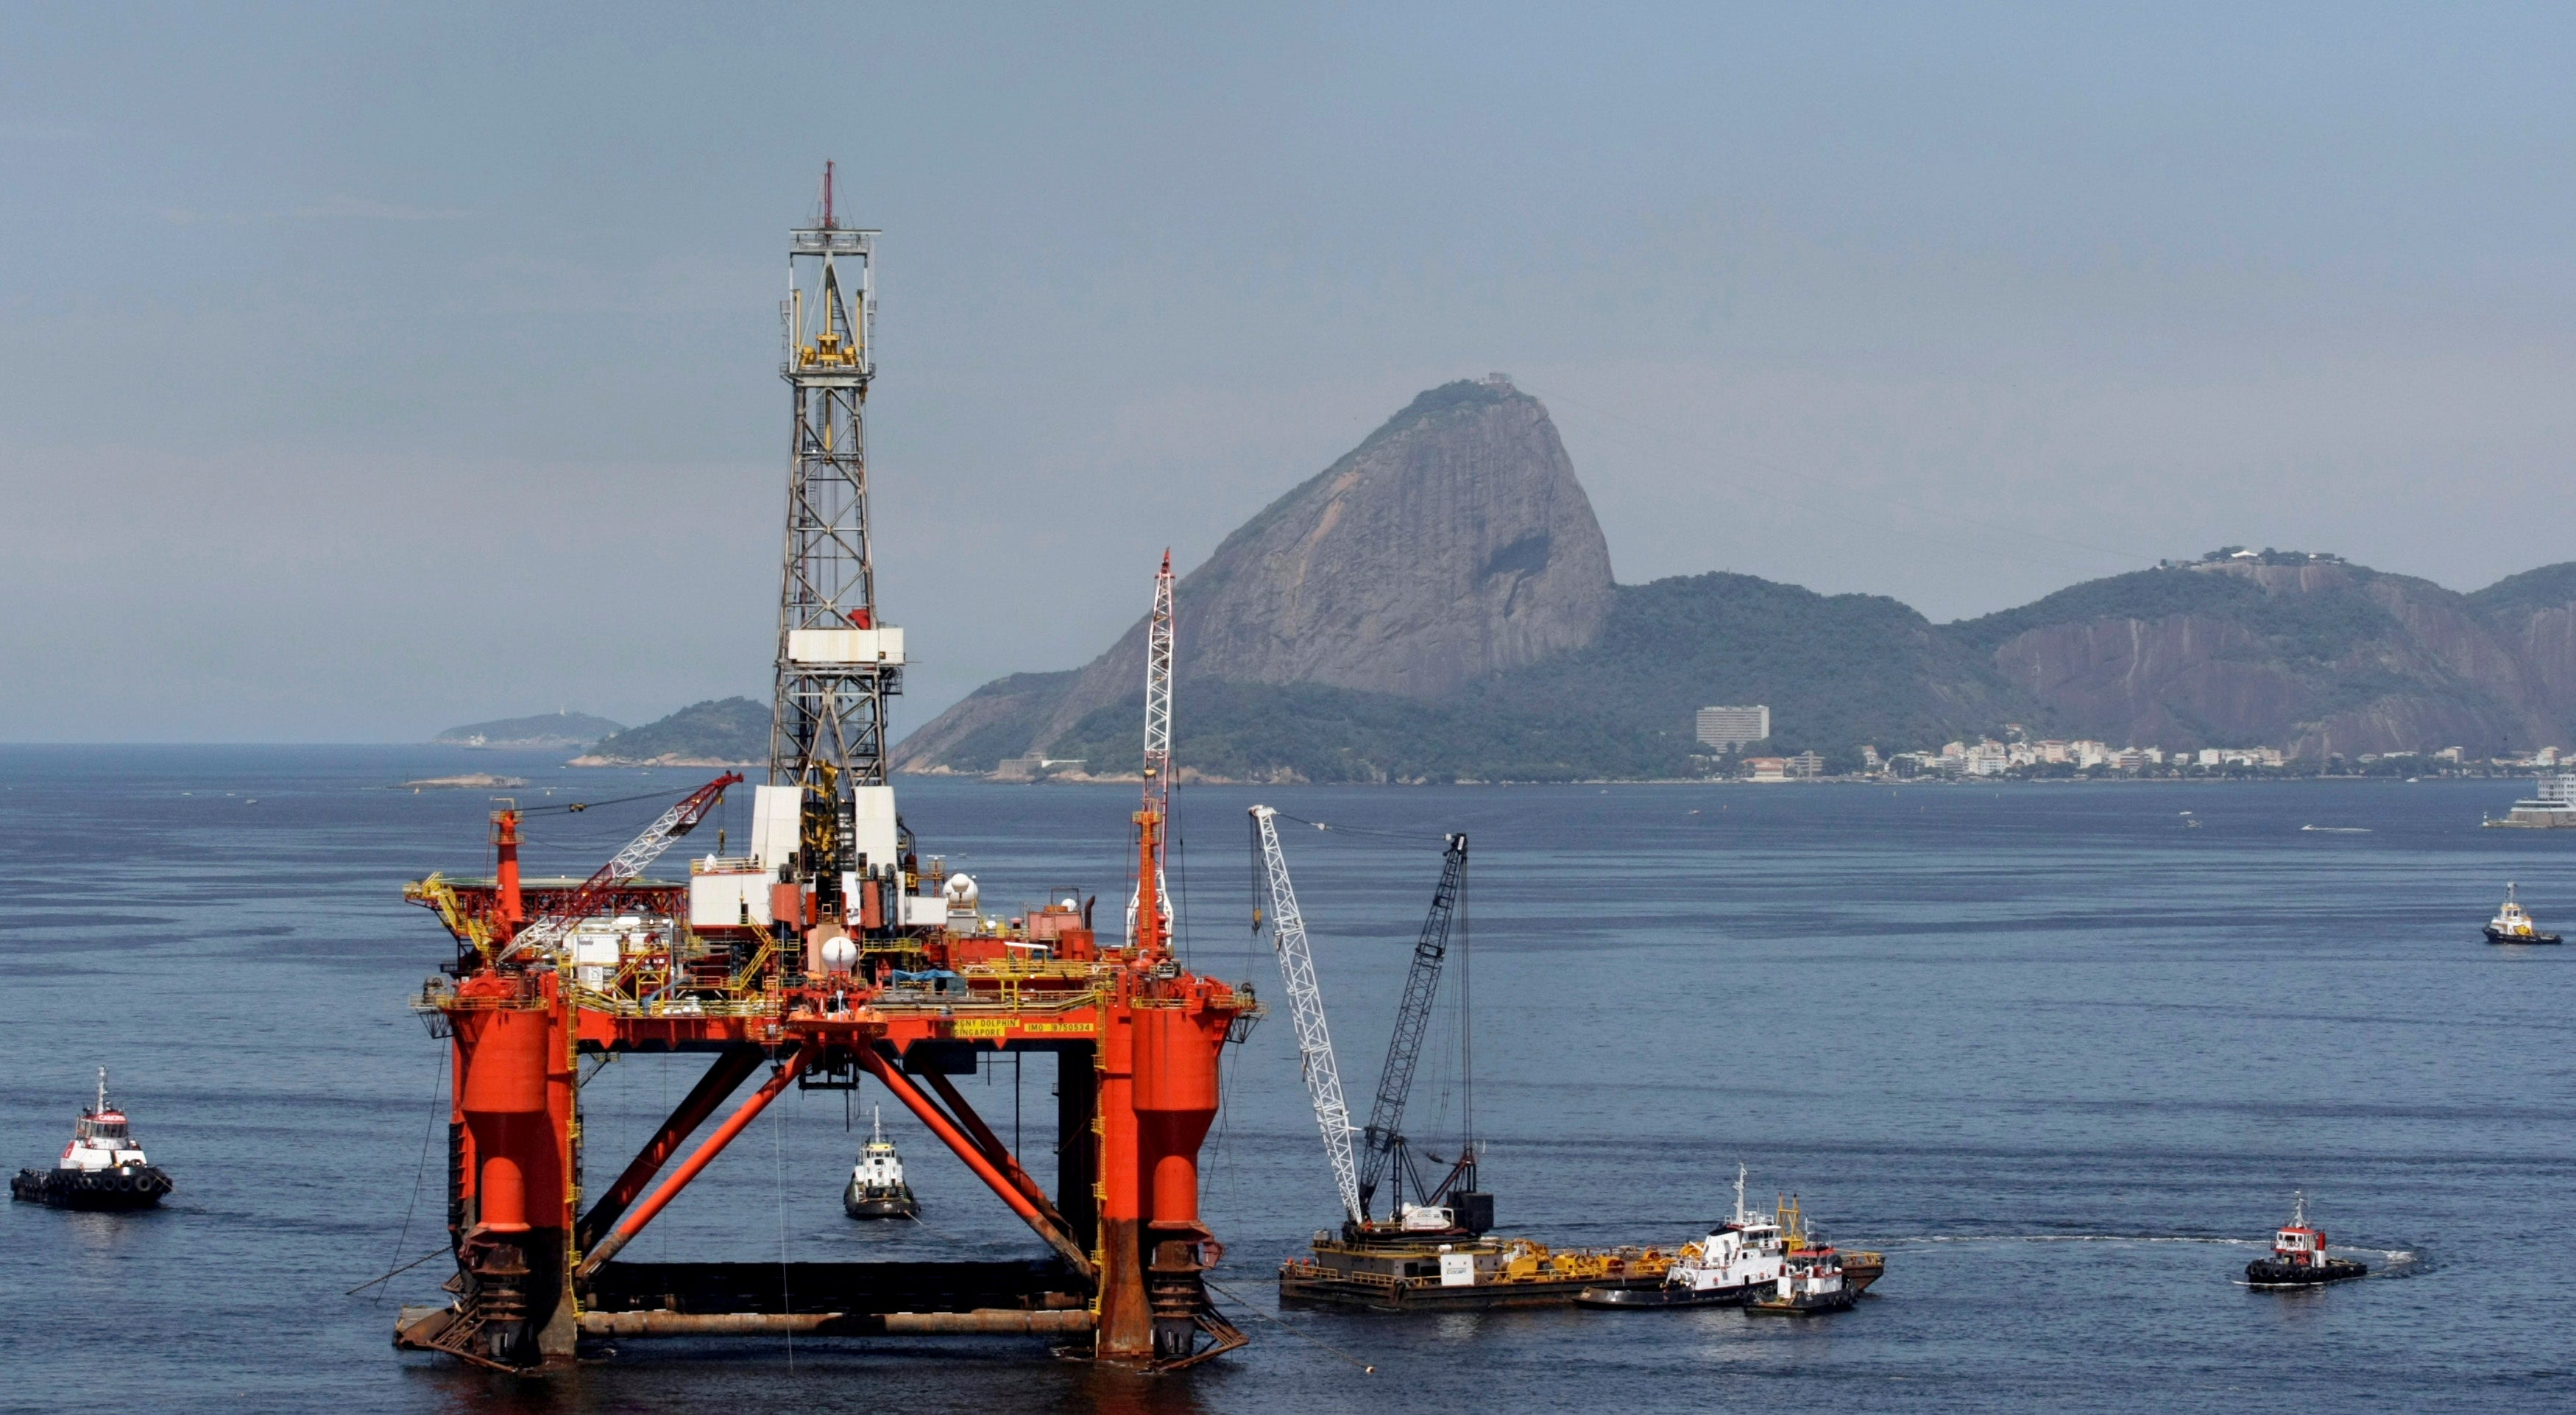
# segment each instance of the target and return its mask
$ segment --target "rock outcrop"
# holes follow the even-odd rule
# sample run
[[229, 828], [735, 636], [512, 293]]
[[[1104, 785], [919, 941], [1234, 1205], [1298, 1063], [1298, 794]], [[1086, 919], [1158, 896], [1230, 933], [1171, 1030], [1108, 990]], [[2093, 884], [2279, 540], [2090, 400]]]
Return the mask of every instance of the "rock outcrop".
[[[1585, 647], [1599, 634], [1615, 593], [1606, 540], [1543, 405], [1498, 377], [1426, 391], [1342, 459], [1253, 516], [1178, 584], [1178, 678], [1253, 684], [1307, 684], [1430, 702], [1478, 680]], [[897, 769], [979, 764], [1000, 744], [995, 729], [1027, 734], [1001, 756], [1044, 750], [1087, 716], [1142, 693], [1146, 625], [1141, 618], [1109, 651], [1073, 675], [1023, 675], [988, 685], [906, 739], [896, 750]]]

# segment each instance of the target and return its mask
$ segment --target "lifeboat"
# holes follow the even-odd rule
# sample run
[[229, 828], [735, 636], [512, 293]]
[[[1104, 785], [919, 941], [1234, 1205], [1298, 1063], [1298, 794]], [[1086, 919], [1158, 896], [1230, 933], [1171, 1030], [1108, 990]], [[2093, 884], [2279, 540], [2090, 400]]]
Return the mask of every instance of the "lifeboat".
[[133, 1136], [125, 1113], [111, 1106], [106, 1095], [106, 1068], [101, 1067], [95, 1107], [85, 1110], [75, 1125], [75, 1135], [51, 1170], [23, 1169], [11, 1180], [12, 1199], [65, 1208], [91, 1210], [128, 1210], [152, 1207], [175, 1186], [165, 1171], [151, 1164]]

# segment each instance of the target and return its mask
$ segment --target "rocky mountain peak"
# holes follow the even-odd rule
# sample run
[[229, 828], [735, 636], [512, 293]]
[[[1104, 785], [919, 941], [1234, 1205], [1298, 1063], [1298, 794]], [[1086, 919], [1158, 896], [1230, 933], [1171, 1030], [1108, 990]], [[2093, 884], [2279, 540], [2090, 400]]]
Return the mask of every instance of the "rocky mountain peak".
[[[1338, 461], [1253, 516], [1177, 585], [1178, 677], [1249, 683], [1307, 683], [1428, 700], [1488, 675], [1586, 646], [1600, 633], [1615, 593], [1606, 541], [1543, 404], [1498, 375], [1426, 390]], [[1142, 692], [1146, 625], [1141, 618], [1114, 646], [1066, 683], [1025, 684], [1013, 691], [1009, 717], [1022, 722], [1045, 700], [1025, 747], [1041, 750], [1088, 714]], [[988, 689], [923, 728], [898, 749], [898, 766], [932, 765], [965, 733], [993, 730], [1000, 704]]]

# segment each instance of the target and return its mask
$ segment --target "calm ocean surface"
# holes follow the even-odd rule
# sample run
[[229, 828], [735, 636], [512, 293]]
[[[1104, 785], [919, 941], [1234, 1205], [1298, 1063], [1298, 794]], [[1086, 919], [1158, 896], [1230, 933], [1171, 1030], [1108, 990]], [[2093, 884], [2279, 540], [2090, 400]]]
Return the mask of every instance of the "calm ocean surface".
[[[1446, 829], [1470, 833], [1475, 1104], [1503, 1229], [1559, 1244], [1680, 1243], [1723, 1210], [1739, 1159], [1759, 1196], [1795, 1190], [1829, 1235], [1886, 1252], [1889, 1273], [1856, 1312], [1814, 1321], [1562, 1311], [1404, 1318], [1289, 1312], [1294, 1331], [1246, 1317], [1253, 1346], [1185, 1377], [1136, 1377], [1052, 1359], [1036, 1341], [627, 1343], [613, 1361], [541, 1383], [497, 1377], [389, 1349], [394, 1304], [435, 1300], [439, 1262], [352, 1297], [345, 1290], [442, 1243], [442, 1053], [403, 1002], [448, 952], [444, 933], [398, 889], [430, 868], [483, 872], [486, 792], [389, 790], [407, 778], [479, 769], [528, 777], [523, 804], [680, 792], [711, 772], [570, 771], [543, 755], [367, 748], [0, 748], [0, 1164], [49, 1164], [101, 1065], [177, 1192], [161, 1212], [126, 1217], [0, 1207], [0, 1408], [315, 1410], [1671, 1410], [2576, 1409], [2576, 956], [2479, 941], [2508, 878], [2547, 928], [2576, 928], [2576, 835], [2477, 829], [2517, 793], [2514, 782], [1950, 787], [1192, 788], [1179, 805], [1189, 961], [1284, 1004], [1268, 950], [1249, 951], [1246, 804], [1357, 829], [1286, 835], [1354, 1107], [1365, 1108]], [[926, 1203], [922, 1227], [851, 1224], [836, 1202], [871, 1096], [791, 1092], [634, 1246], [638, 1257], [1038, 1256], [1040, 1245], [906, 1118], [887, 1117]], [[1227, 1107], [1206, 1153], [1208, 1220], [1231, 1250], [1220, 1280], [1267, 1317], [1276, 1262], [1335, 1216], [1283, 1009], [1227, 1058]], [[989, 912], [1071, 886], [1122, 904], [1129, 789], [904, 781], [901, 799], [924, 848], [981, 879]], [[2289, 1297], [2237, 1285], [2297, 1186], [2335, 1242], [2374, 1264], [2372, 1280]], [[587, 1091], [591, 1172], [612, 1171], [695, 1072], [687, 1058], [620, 1061]], [[532, 870], [588, 873], [657, 809], [645, 802], [535, 819]], [[1051, 1175], [1051, 1065], [966, 1083], [997, 1126], [1019, 1110], [1032, 1167]], [[1414, 1127], [1460, 1104], [1454, 1059], [1425, 1063]]]

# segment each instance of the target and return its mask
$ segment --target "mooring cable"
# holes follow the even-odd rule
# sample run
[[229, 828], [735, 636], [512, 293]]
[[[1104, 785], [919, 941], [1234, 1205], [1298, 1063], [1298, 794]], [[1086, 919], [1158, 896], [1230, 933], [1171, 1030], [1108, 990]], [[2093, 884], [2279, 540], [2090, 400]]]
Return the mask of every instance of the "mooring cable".
[[[786, 1198], [784, 1184], [783, 1118], [785, 1107], [773, 1112], [773, 1132], [781, 1262], [782, 1312], [792, 1318], [793, 1310], [790, 1277]], [[792, 1324], [786, 1324], [784, 1330], [788, 1371], [792, 1373], [794, 1360], [794, 1336]]]
[[521, 807], [518, 812], [523, 816], [548, 813], [579, 813], [601, 807], [631, 803], [637, 801], [665, 799], [689, 794], [689, 792], [660, 791], [621, 798], [587, 802], [575, 802], [553, 805]]
[[[442, 1047], [434, 1073], [433, 1104], [425, 1126], [414, 1186], [399, 1235], [388, 1261], [395, 1259], [407, 1244], [409, 1229], [413, 1223], [422, 1186], [425, 1181], [426, 1162], [436, 1129], [437, 1118], [441, 1107], [437, 1104], [440, 1090], [444, 1090], [449, 1050]], [[426, 1257], [397, 1268], [343, 1294], [353, 1295], [367, 1287], [388, 1281], [391, 1277], [427, 1261]]]
[[380, 1276], [347, 1290], [343, 1295], [355, 1295], [369, 1287], [389, 1281], [393, 1277], [417, 1267], [437, 1257], [448, 1255], [453, 1251], [449, 1248], [442, 1247], [431, 1251]]

